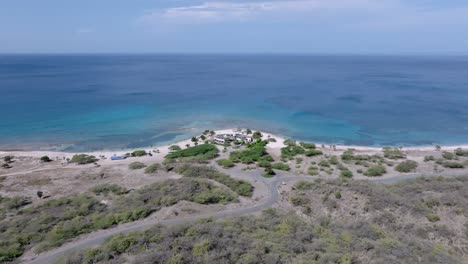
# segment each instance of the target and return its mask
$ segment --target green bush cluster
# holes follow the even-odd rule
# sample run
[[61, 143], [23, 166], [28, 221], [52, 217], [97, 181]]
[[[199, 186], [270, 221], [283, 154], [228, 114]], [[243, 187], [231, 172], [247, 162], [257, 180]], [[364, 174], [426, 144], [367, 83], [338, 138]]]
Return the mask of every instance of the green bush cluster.
[[[86, 194], [71, 196], [49, 200], [43, 204], [25, 208], [20, 208], [18, 212], [9, 218], [0, 220], [1, 231], [0, 236], [0, 262], [12, 261], [33, 246], [37, 246], [36, 251], [41, 252], [58, 246], [82, 234], [88, 233], [96, 230], [108, 228], [117, 224], [133, 221], [144, 218], [163, 207], [173, 205], [182, 200], [206, 204], [215, 203], [227, 203], [236, 200], [236, 195], [226, 188], [217, 187], [203, 180], [182, 178], [177, 180], [169, 180], [144, 187], [133, 192], [115, 197], [110, 207], [101, 203], [95, 198]], [[98, 191], [110, 190], [114, 188], [102, 187]]]
[[102, 185], [97, 185], [89, 190], [97, 195], [102, 194], [106, 195], [110, 193], [113, 193], [117, 195], [125, 194], [129, 191], [127, 189], [116, 184], [100, 184]]
[[164, 157], [167, 159], [175, 159], [196, 160], [209, 160], [214, 158], [218, 156], [219, 151], [217, 147], [215, 145], [211, 144], [203, 144], [192, 147], [189, 147], [185, 149], [173, 151]]
[[424, 162], [435, 161], [435, 157], [431, 155], [426, 156], [424, 158]]
[[258, 140], [262, 138], [263, 136], [261, 132], [259, 131], [255, 131], [252, 136], [254, 139]]
[[276, 174], [272, 168], [270, 167], [266, 167], [264, 173], [261, 175], [266, 178], [271, 178], [275, 176]]
[[131, 156], [136, 157], [146, 156], [147, 154], [145, 150], [136, 150], [132, 152], [131, 155]]
[[296, 146], [296, 141], [292, 139], [287, 139], [283, 141], [283, 144], [286, 146]]
[[271, 168], [273, 169], [285, 171], [289, 171], [290, 169], [289, 165], [286, 164], [281, 162], [279, 162], [271, 164]]
[[265, 146], [266, 146], [268, 142], [266, 141], [258, 141], [254, 143], [247, 146], [247, 149], [240, 151], [234, 151], [230, 153], [230, 158], [233, 162], [237, 163], [240, 162], [246, 164], [251, 164], [256, 162], [260, 160], [263, 156], [267, 155], [266, 149]]
[[318, 168], [314, 166], [312, 166], [308, 168], [308, 174], [311, 176], [315, 176], [319, 174]]
[[[453, 214], [456, 207], [468, 211], [468, 204], [465, 192], [468, 177], [453, 179], [417, 179], [396, 184], [377, 184], [367, 181], [340, 180], [328, 181], [302, 181], [295, 184], [288, 200], [302, 211], [300, 216], [289, 211], [269, 209], [256, 216], [252, 215], [224, 220], [207, 219], [174, 226], [157, 226], [145, 231], [115, 236], [100, 247], [69, 255], [64, 263], [126, 263], [130, 259], [135, 263], [314, 263], [338, 263], [343, 264], [360, 263], [463, 263], [465, 256], [459, 247], [466, 239], [466, 235], [456, 227], [439, 222], [428, 225], [426, 221], [420, 220], [433, 210], [421, 206], [421, 202], [427, 193], [435, 193], [439, 197], [444, 197], [444, 211]], [[362, 206], [356, 203], [349, 207], [350, 201], [355, 199], [367, 202]], [[405, 217], [405, 222], [398, 221]]]
[[467, 157], [468, 155], [468, 151], [466, 150], [460, 149], [462, 148], [458, 148], [455, 150], [455, 154], [458, 156], [460, 156]]
[[438, 161], [437, 163], [441, 165], [446, 168], [461, 169], [462, 169], [466, 166], [464, 164], [459, 162], [453, 161]]
[[406, 161], [404, 161], [398, 164], [395, 168], [396, 171], [404, 173], [408, 173], [413, 171], [417, 168], [418, 164], [416, 161], [408, 160]]
[[157, 163], [150, 165], [146, 168], [144, 172], [146, 173], [144, 174], [154, 174], [158, 172], [158, 171], [161, 167], [162, 166], [158, 163]]
[[315, 149], [311, 149], [306, 151], [305, 152], [304, 154], [309, 157], [321, 155], [324, 153], [320, 150]]
[[99, 159], [92, 155], [80, 154], [75, 154], [70, 161], [72, 163], [76, 163], [81, 165], [93, 163], [98, 161]]
[[299, 142], [300, 146], [306, 149], [315, 149], [316, 147], [317, 146], [313, 143], [300, 142], [300, 144]]
[[223, 167], [224, 168], [230, 168], [235, 166], [235, 164], [232, 160], [228, 159], [221, 159], [217, 160], [217, 162], [218, 165]]
[[186, 177], [203, 178], [214, 180], [223, 184], [229, 188], [233, 191], [242, 196], [251, 197], [253, 193], [254, 187], [249, 183], [245, 181], [233, 179], [230, 176], [220, 172], [211, 167], [205, 166], [200, 166], [189, 164], [182, 164], [176, 168], [177, 172]]
[[347, 169], [343, 170], [341, 170], [340, 175], [342, 177], [348, 178], [352, 178], [353, 176], [353, 174], [351, 170]]
[[443, 153], [442, 151], [442, 157], [447, 160], [453, 160], [457, 158], [457, 157], [454, 153], [450, 152], [448, 152], [444, 151]]
[[402, 159], [406, 158], [406, 156], [400, 149], [396, 148], [385, 147], [383, 150], [384, 154], [384, 157], [390, 159]]
[[180, 146], [176, 145], [171, 145], [169, 148], [170, 151], [178, 151], [182, 149]]
[[129, 169], [134, 170], [145, 168], [147, 166], [144, 163], [140, 162], [133, 162], [128, 165]]
[[373, 165], [368, 168], [367, 169], [364, 173], [364, 175], [372, 177], [379, 176], [381, 176], [385, 174], [386, 172], [386, 168], [384, 166], [380, 165]]
[[291, 145], [293, 146], [288, 146], [281, 148], [281, 158], [285, 160], [291, 160], [296, 156], [302, 154], [306, 153], [305, 152], [304, 148], [301, 147], [296, 145]]
[[426, 217], [428, 220], [428, 221], [432, 222], [436, 222], [440, 221], [440, 217], [437, 215], [433, 213], [428, 213], [426, 216]]

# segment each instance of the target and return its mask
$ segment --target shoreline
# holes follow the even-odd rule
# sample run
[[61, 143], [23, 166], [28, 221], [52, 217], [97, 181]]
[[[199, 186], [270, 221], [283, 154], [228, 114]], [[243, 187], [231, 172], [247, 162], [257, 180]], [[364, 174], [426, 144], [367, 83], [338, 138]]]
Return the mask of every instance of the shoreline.
[[[0, 155], [22, 154], [29, 156], [57, 155], [65, 157], [76, 154], [103, 155], [110, 158], [113, 154], [120, 155], [139, 149], [148, 150], [159, 150], [161, 154], [169, 153], [169, 146], [176, 145], [185, 148], [187, 144], [194, 145], [190, 137], [170, 144], [166, 143], [162, 145], [156, 145], [137, 148], [120, 149], [116, 150], [108, 149], [85, 151], [69, 152], [54, 150], [37, 150], [7, 149], [4, 150], [0, 149]], [[310, 142], [316, 144], [318, 148], [322, 148], [321, 145], [325, 146], [324, 149], [331, 149], [334, 145], [337, 151], [343, 151], [349, 149], [354, 149], [358, 151], [380, 151], [385, 147], [374, 146], [370, 146], [327, 144], [316, 142]], [[279, 149], [285, 146], [283, 142], [287, 137], [259, 130], [263, 135], [262, 139], [275, 138], [277, 142], [270, 142], [267, 147], [274, 149]], [[402, 150], [413, 151], [434, 151], [437, 145], [425, 145], [423, 146], [402, 146]], [[457, 148], [468, 149], [468, 144], [461, 144], [457, 145], [440, 145], [442, 151], [455, 151]], [[238, 129], [234, 129], [226, 129], [214, 130], [216, 134], [223, 134], [236, 133]], [[400, 148], [397, 146], [388, 146], [394, 148]]]

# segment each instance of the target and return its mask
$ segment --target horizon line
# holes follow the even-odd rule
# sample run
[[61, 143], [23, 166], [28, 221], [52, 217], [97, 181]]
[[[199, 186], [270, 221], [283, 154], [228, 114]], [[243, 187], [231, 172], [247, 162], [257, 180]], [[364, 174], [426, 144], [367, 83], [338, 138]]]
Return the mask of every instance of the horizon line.
[[255, 55], [298, 56], [468, 56], [468, 52], [377, 52], [367, 53], [355, 52], [357, 53], [349, 52], [278, 52], [0, 52], [0, 56], [30, 55], [78, 55], [76, 56], [85, 55], [228, 55], [248, 55], [250, 56]]

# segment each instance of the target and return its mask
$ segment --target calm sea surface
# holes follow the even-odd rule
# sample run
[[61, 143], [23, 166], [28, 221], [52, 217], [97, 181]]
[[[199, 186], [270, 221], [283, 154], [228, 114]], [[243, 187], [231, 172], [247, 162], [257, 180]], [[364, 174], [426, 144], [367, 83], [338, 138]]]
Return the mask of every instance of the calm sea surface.
[[227, 55], [0, 55], [0, 148], [56, 148], [68, 151], [132, 148], [166, 143], [188, 137], [206, 129], [237, 127], [259, 128], [298, 139], [317, 142], [364, 145], [415, 145], [468, 143], [468, 57], [429, 57], [349, 56]]

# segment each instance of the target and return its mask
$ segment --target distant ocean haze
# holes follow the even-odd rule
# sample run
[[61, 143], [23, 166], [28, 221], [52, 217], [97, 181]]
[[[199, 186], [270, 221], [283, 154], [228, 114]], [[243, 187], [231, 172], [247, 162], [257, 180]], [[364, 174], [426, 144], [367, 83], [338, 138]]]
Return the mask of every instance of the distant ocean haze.
[[401, 57], [383, 56], [242, 55], [1, 55], [0, 60], [0, 102], [2, 113], [0, 128], [0, 148], [58, 148], [66, 151], [132, 148], [168, 143], [194, 135], [204, 130], [233, 127], [252, 127], [307, 141], [359, 145], [416, 145], [468, 143], [468, 57], [414, 56]]

